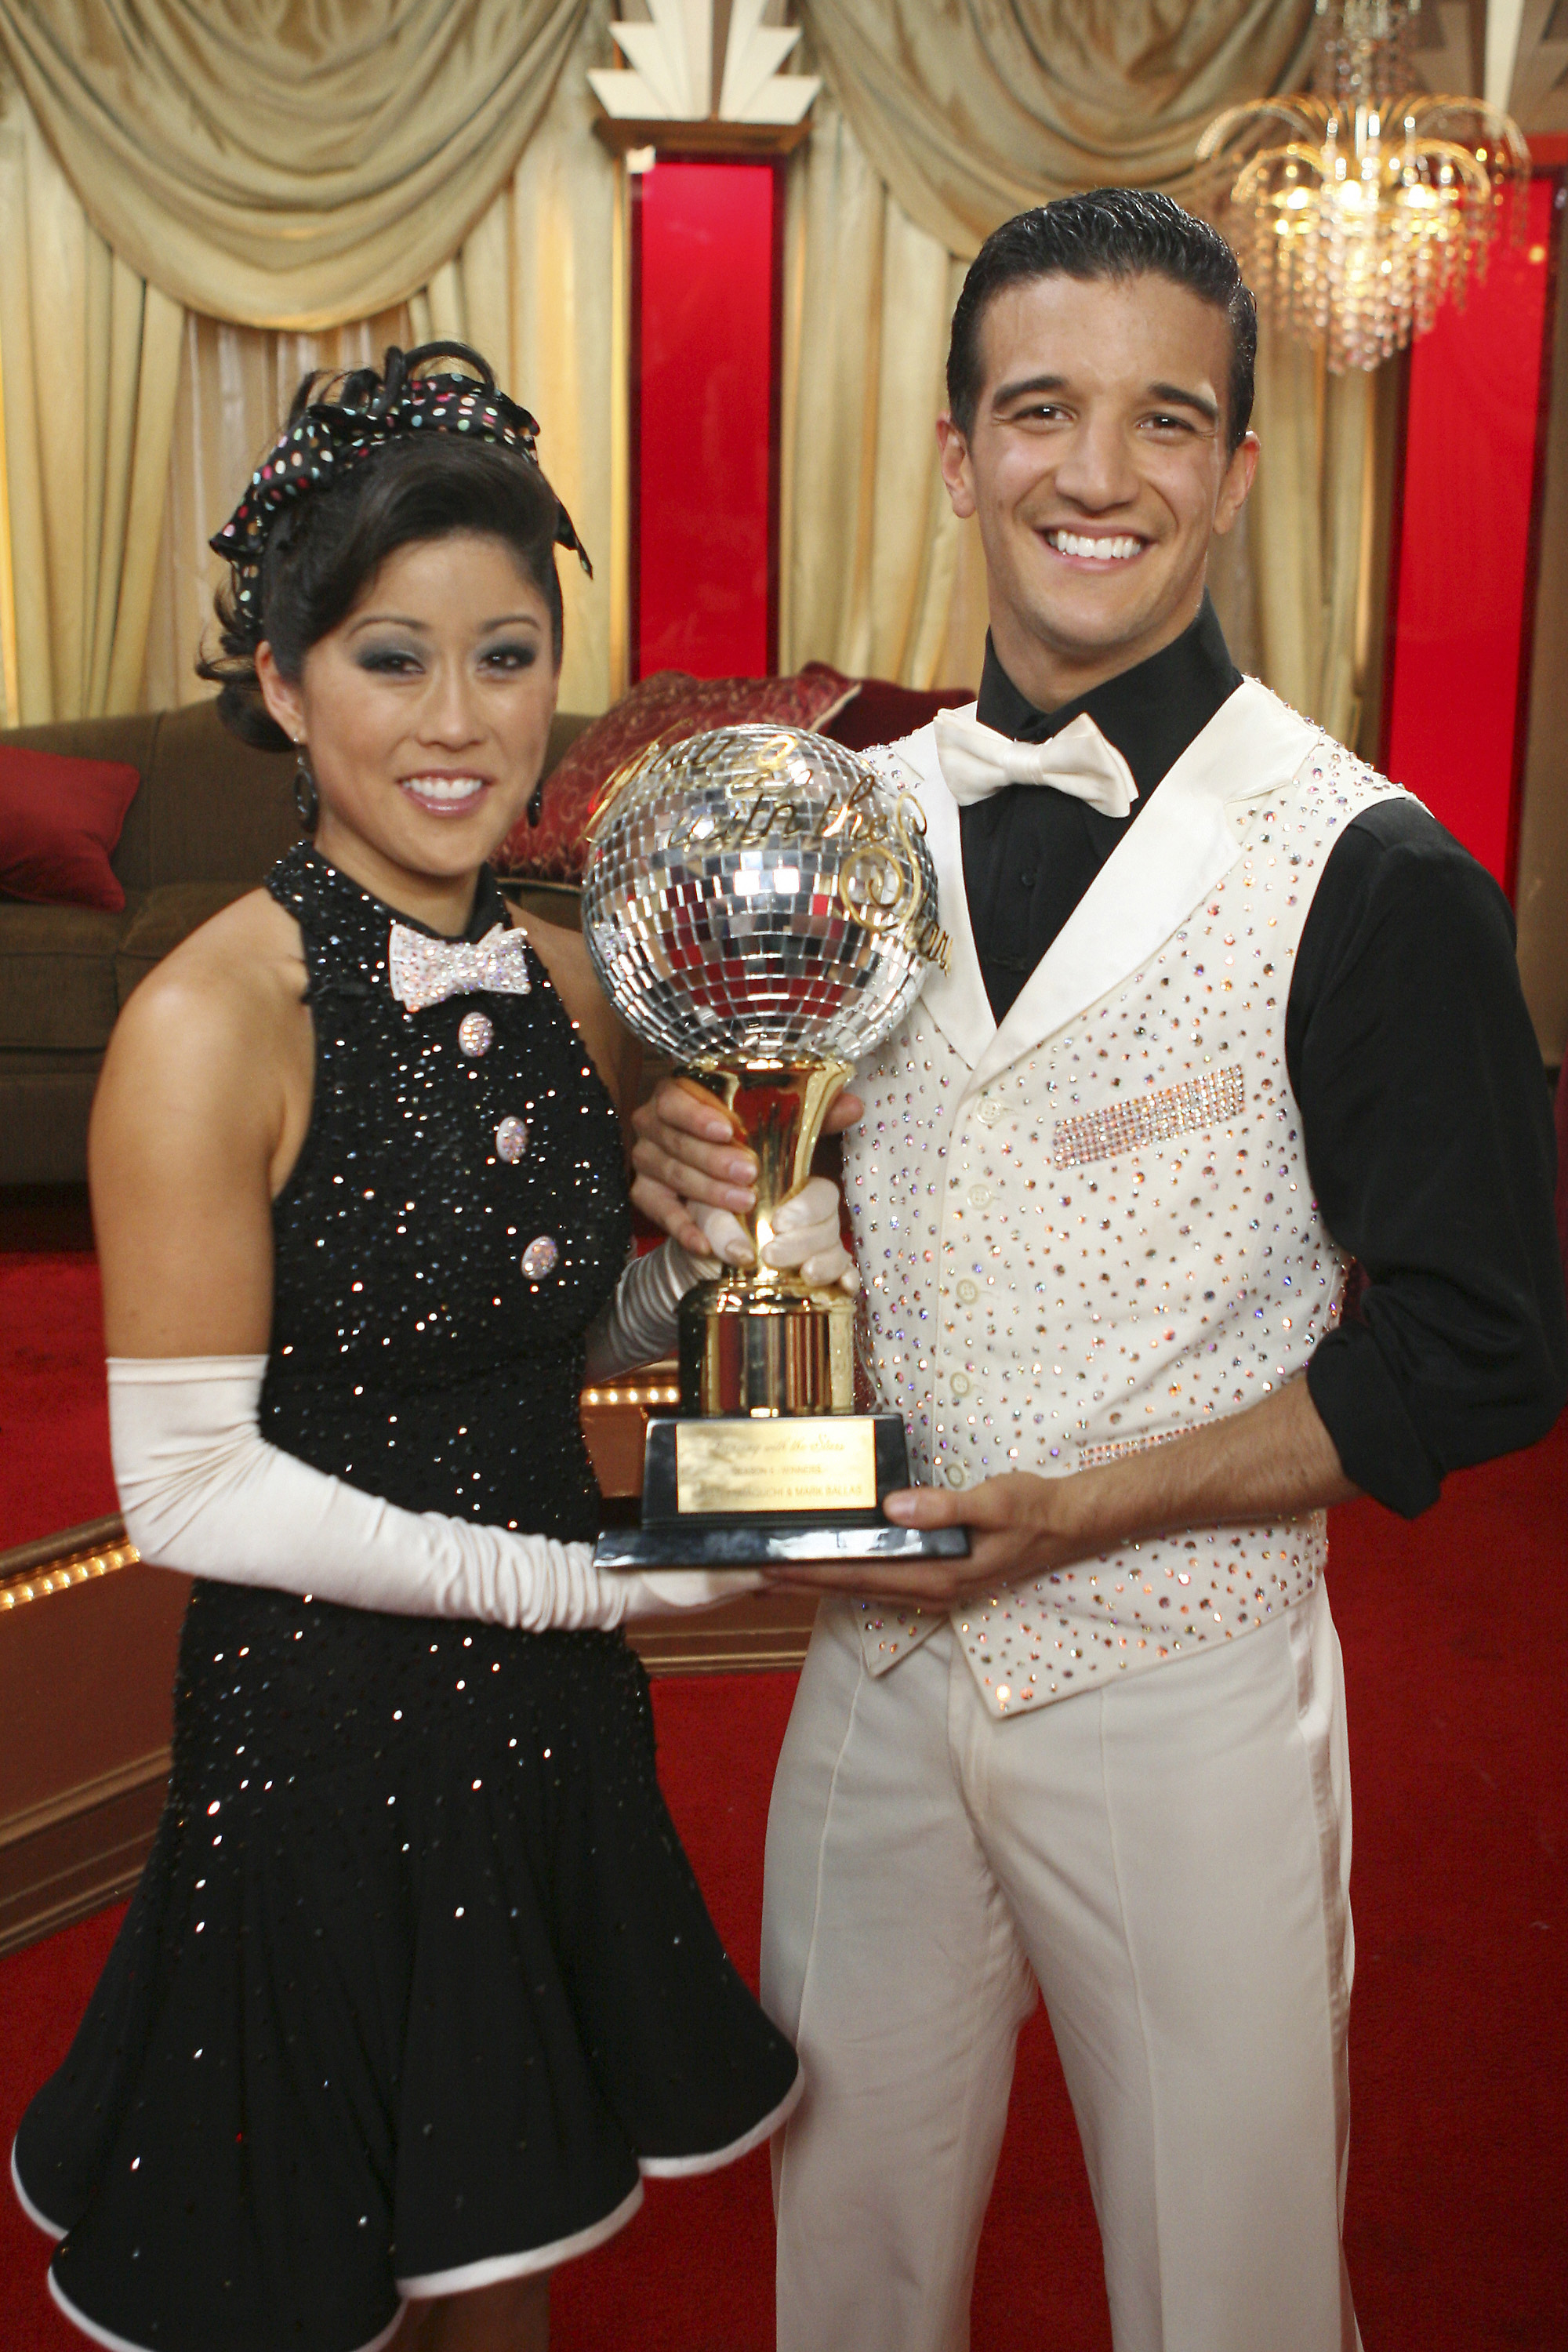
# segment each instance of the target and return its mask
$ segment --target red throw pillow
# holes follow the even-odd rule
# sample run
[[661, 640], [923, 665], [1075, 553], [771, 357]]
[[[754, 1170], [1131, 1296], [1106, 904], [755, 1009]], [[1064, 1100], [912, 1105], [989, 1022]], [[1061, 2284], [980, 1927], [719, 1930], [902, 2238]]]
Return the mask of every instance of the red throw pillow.
[[859, 692], [858, 684], [823, 663], [809, 663], [792, 677], [761, 678], [700, 679], [677, 671], [662, 671], [646, 678], [576, 739], [546, 781], [539, 826], [520, 821], [495, 855], [495, 870], [503, 877], [542, 881], [579, 882], [584, 861], [584, 832], [598, 794], [611, 775], [654, 740], [668, 743], [720, 727], [752, 723], [819, 730]]
[[824, 724], [823, 731], [849, 749], [859, 750], [898, 741], [927, 724], [940, 709], [959, 707], [974, 701], [974, 696], [968, 688], [922, 690], [904, 688], [882, 679], [863, 679], [859, 696]]
[[141, 782], [138, 770], [131, 764], [79, 758], [0, 742], [0, 890], [32, 903], [83, 906], [118, 913], [125, 905], [124, 893], [108, 861], [120, 838], [126, 812]]

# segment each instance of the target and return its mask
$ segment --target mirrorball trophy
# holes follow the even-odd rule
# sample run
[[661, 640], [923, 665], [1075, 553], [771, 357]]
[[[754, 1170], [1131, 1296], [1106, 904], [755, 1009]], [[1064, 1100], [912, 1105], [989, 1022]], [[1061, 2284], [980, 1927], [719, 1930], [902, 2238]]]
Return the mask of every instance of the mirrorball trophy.
[[680, 1414], [648, 1424], [641, 1527], [602, 1535], [595, 1559], [601, 1567], [717, 1566], [967, 1552], [964, 1530], [900, 1528], [880, 1516], [881, 1496], [909, 1483], [907, 1433], [897, 1413], [855, 1412], [855, 1301], [762, 1264], [777, 1210], [806, 1180], [826, 1114], [858, 1060], [892, 1031], [919, 991], [928, 960], [946, 961], [919, 803], [901, 790], [892, 755], [858, 755], [814, 732], [754, 725], [721, 729], [645, 752], [612, 779], [594, 820], [583, 895], [583, 932], [602, 984], [631, 1029], [712, 1093], [759, 1161], [756, 1207], [747, 1223], [756, 1262], [696, 1286], [679, 1309]]

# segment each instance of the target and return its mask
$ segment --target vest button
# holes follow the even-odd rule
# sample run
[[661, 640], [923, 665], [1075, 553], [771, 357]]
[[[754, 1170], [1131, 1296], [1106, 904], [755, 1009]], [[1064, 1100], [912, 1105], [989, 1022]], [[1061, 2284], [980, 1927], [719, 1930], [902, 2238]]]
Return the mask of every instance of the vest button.
[[969, 1202], [979, 1209], [990, 1205], [994, 1196], [990, 1187], [983, 1183], [977, 1183], [971, 1186], [968, 1195]]
[[948, 1465], [945, 1473], [947, 1483], [953, 1487], [962, 1487], [965, 1482], [965, 1472], [962, 1465], [954, 1463]]
[[965, 1277], [957, 1284], [955, 1289], [955, 1296], [959, 1303], [965, 1305], [973, 1304], [978, 1297], [978, 1286], [972, 1279]]
[[971, 1383], [967, 1375], [962, 1372], [952, 1374], [950, 1384], [952, 1395], [962, 1398], [969, 1392]]

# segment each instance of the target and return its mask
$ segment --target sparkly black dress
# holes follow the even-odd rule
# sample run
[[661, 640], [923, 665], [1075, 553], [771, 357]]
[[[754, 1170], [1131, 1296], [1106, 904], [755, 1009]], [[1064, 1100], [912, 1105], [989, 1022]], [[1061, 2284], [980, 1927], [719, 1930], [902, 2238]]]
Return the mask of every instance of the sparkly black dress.
[[[26, 2114], [12, 2163], [25, 2202], [61, 2239], [49, 2274], [58, 2299], [100, 2342], [166, 2352], [361, 2352], [395, 2325], [402, 2289], [442, 2294], [547, 2267], [608, 2237], [637, 2205], [641, 2173], [700, 2171], [763, 2138], [791, 2098], [797, 2064], [729, 1967], [659, 1795], [645, 1675], [618, 1633], [517, 1633], [478, 1623], [404, 1618], [205, 1580], [195, 1585], [181, 1645], [172, 1790], [152, 1858], [68, 2058]], [[301, 844], [268, 885], [302, 929], [316, 1030], [315, 1094], [308, 1140], [275, 1209], [275, 1317], [261, 1433], [281, 1449], [398, 1504], [577, 1539], [595, 1533], [598, 1495], [577, 1419], [584, 1333], [625, 1263], [630, 1229], [616, 1114], [532, 950], [527, 994], [470, 992], [407, 1014], [388, 989], [389, 912]], [[468, 937], [476, 940], [505, 914], [487, 873]]]

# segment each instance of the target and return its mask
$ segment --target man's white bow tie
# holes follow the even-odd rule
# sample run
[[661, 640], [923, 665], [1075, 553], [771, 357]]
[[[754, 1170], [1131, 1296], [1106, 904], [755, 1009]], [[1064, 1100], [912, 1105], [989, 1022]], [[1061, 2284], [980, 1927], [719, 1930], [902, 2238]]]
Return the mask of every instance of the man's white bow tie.
[[437, 939], [394, 921], [391, 929], [388, 960], [390, 986], [394, 996], [412, 1013], [458, 995], [480, 991], [501, 993], [529, 993], [531, 986], [526, 965], [526, 935], [521, 930], [499, 923], [478, 942]]
[[1126, 818], [1139, 793], [1127, 761], [1085, 712], [1051, 738], [1039, 744], [1016, 741], [984, 725], [966, 711], [941, 710], [934, 720], [936, 751], [942, 773], [954, 800], [963, 806], [980, 801], [1015, 782], [1050, 786], [1116, 818]]

